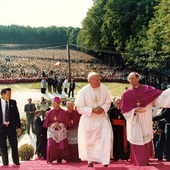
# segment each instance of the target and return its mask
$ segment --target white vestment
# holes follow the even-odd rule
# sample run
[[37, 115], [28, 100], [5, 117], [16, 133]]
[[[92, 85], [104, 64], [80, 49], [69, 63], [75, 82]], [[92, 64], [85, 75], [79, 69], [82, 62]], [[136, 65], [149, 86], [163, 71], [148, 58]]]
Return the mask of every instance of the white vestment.
[[127, 130], [127, 138], [130, 143], [136, 145], [143, 145], [147, 143], [152, 141], [153, 137], [152, 117], [152, 110], [153, 104], [159, 107], [168, 108], [170, 108], [170, 89], [166, 89], [168, 90], [163, 91], [161, 95], [160, 95], [151, 103], [147, 105], [145, 109], [146, 111], [142, 113], [139, 113], [135, 114], [134, 109], [128, 112], [126, 112], [123, 114], [127, 121], [126, 120]]
[[[81, 116], [78, 129], [78, 142], [79, 156], [81, 160], [100, 162], [104, 165], [110, 163], [110, 153], [112, 152], [113, 148], [113, 136], [112, 127], [110, 121], [108, 117], [107, 112], [109, 110], [111, 102], [111, 96], [106, 86], [102, 84], [101, 84], [99, 88], [93, 88], [88, 84], [79, 91], [76, 97], [75, 104], [79, 113], [83, 115]], [[103, 108], [104, 110], [103, 114], [98, 114], [92, 113], [92, 109], [98, 106], [99, 106]]]

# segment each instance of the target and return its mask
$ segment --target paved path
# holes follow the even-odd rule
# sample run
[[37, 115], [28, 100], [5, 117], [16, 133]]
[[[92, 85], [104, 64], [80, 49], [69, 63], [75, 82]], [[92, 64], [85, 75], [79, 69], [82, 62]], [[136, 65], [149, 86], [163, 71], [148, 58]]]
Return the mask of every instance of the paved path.
[[[33, 102], [39, 101], [41, 98], [41, 96], [43, 96], [47, 99], [51, 99], [55, 97], [56, 96], [64, 97], [65, 95], [60, 96], [60, 95], [52, 93], [42, 94], [41, 94], [39, 90], [31, 90], [19, 89], [19, 91], [17, 92], [12, 92], [12, 98], [16, 100], [17, 102], [18, 108], [21, 115], [21, 117], [25, 117], [25, 113], [23, 109], [24, 109], [24, 105], [28, 102], [27, 99], [31, 97], [33, 100]], [[31, 132], [29, 136], [26, 132], [25, 134], [24, 134], [20, 137], [18, 141], [18, 145], [19, 147], [23, 144], [28, 143], [33, 145], [35, 149], [36, 140], [36, 136], [33, 134]], [[11, 157], [11, 152], [9, 149], [9, 163], [12, 164], [13, 164]], [[168, 168], [169, 169], [170, 164], [169, 166], [168, 162], [164, 162], [168, 164], [167, 167], [163, 167], [166, 169]], [[0, 156], [0, 167], [2, 164], [2, 160]], [[114, 167], [112, 168], [114, 169], [118, 169], [120, 168]], [[154, 170], [158, 168], [153, 168]], [[150, 169], [152, 168], [150, 165]], [[120, 167], [121, 170], [122, 168], [122, 167]], [[35, 158], [34, 156], [33, 160]], [[120, 162], [119, 163], [121, 166]], [[30, 169], [29, 166], [28, 168]], [[158, 164], [157, 162], [156, 164]], [[124, 169], [124, 166], [123, 168]]]
[[[11, 98], [16, 100], [17, 101], [17, 105], [20, 113], [20, 118], [25, 117], [24, 106], [27, 102], [28, 104], [28, 98], [32, 98], [33, 102], [35, 102], [40, 101], [42, 96], [43, 96], [47, 99], [51, 99], [55, 97], [55, 96], [66, 97], [66, 94], [60, 95], [57, 93], [51, 93], [43, 94], [39, 91], [41, 90], [27, 89], [18, 89], [18, 92], [12, 92], [12, 96]], [[35, 149], [36, 140], [36, 136], [33, 134], [31, 132], [29, 136], [27, 133], [25, 133], [19, 138], [18, 142], [18, 146], [21, 146], [23, 144], [28, 143], [33, 145]], [[13, 164], [11, 157], [11, 150], [9, 150], [9, 160], [10, 164]], [[0, 165], [2, 165], [2, 159], [0, 155]], [[65, 108], [65, 107], [61, 105], [61, 107]]]
[[57, 93], [50, 93], [42, 94], [39, 90], [29, 89], [19, 89], [19, 91], [17, 92], [12, 92], [12, 96], [11, 98], [16, 100], [17, 101], [17, 105], [20, 113], [20, 117], [25, 117], [24, 107], [28, 102], [28, 98], [32, 98], [33, 101], [32, 102], [36, 104], [39, 100], [40, 101], [42, 96], [43, 96], [47, 99], [51, 99], [55, 97], [55, 96], [66, 97], [66, 95], [65, 94], [61, 95], [60, 95]]

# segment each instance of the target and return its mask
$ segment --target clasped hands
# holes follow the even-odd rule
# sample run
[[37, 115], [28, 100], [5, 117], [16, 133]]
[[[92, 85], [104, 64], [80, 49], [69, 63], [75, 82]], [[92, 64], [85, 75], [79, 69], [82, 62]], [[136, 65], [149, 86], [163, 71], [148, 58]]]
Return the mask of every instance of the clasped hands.
[[54, 127], [57, 131], [57, 129], [61, 129], [61, 128], [58, 122], [56, 122], [54, 123]]
[[102, 114], [104, 111], [104, 109], [99, 106], [97, 107], [92, 109], [92, 112], [96, 114]]
[[144, 107], [138, 107], [136, 108], [135, 109], [135, 113], [142, 113], [146, 111], [146, 108]]

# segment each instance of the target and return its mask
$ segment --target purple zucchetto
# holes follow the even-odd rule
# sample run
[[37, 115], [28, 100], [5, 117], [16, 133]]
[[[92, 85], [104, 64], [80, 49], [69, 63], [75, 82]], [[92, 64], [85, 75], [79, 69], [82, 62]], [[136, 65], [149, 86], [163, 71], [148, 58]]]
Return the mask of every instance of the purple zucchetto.
[[61, 103], [61, 99], [59, 97], [55, 97], [53, 100], [53, 102], [55, 102], [59, 104]]

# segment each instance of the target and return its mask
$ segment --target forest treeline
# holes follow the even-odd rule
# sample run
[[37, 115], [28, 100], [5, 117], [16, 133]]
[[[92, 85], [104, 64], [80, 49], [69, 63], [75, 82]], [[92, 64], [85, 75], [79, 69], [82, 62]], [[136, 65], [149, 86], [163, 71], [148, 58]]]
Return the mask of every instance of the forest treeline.
[[170, 66], [170, 0], [93, 0], [93, 6], [88, 11], [86, 16], [82, 22], [82, 28], [62, 27], [57, 27], [53, 26], [45, 28], [43, 27], [38, 28], [24, 27], [14, 25], [8, 26], [0, 26], [0, 43], [22, 43], [49, 44], [54, 45], [71, 43], [69, 44], [74, 44], [82, 50], [92, 50], [98, 54], [107, 53], [109, 57], [113, 57], [117, 56], [123, 58], [124, 63], [129, 69], [146, 71], [146, 72], [155, 70], [161, 72], [168, 70]]
[[74, 44], [76, 43], [76, 39], [79, 32], [80, 28], [66, 27], [58, 27], [54, 26], [48, 27], [35, 27], [25, 26], [27, 27], [15, 25], [5, 26], [0, 25], [0, 44], [27, 44], [52, 45], [65, 45], [69, 42]]
[[133, 70], [142, 70], [147, 72], [153, 70], [160, 72], [164, 72], [170, 68], [170, 0], [94, 0], [94, 4], [88, 12], [86, 17], [82, 23], [82, 28], [79, 33], [78, 38], [78, 42], [83, 47], [96, 49], [113, 51], [113, 53], [120, 53], [125, 63], [128, 68], [133, 68]]

